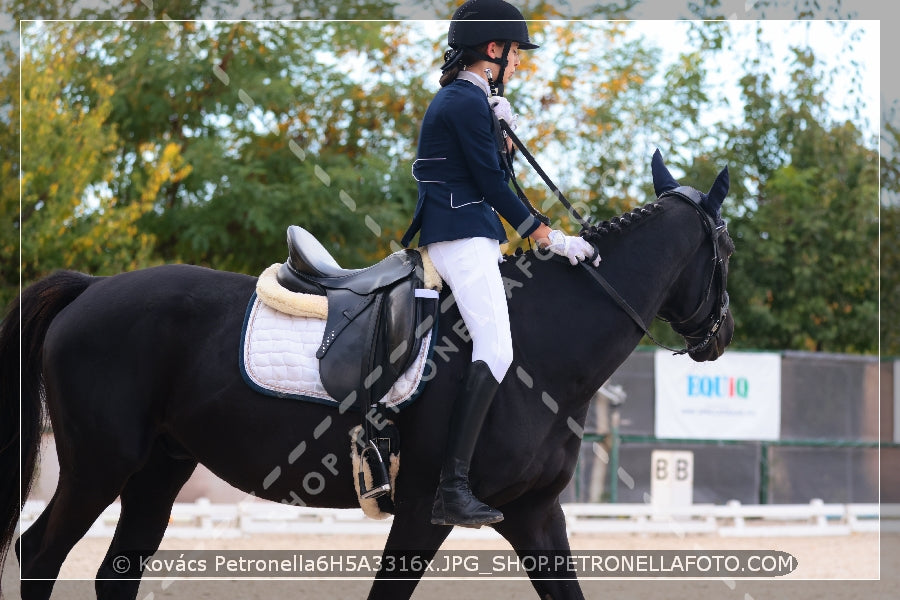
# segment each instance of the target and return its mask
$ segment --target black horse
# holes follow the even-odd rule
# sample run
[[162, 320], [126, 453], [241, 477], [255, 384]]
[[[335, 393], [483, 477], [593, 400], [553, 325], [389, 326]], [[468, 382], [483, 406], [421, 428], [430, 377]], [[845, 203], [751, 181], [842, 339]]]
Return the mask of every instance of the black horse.
[[[163, 537], [175, 496], [200, 462], [237, 488], [276, 502], [343, 508], [359, 507], [353, 483], [348, 431], [359, 423], [359, 413], [263, 395], [250, 389], [239, 373], [238, 358], [242, 319], [256, 282], [254, 277], [182, 265], [169, 265], [101, 278], [68, 271], [57, 272], [25, 289], [4, 320], [0, 334], [0, 403], [3, 424], [0, 446], [4, 482], [21, 467], [25, 499], [38, 452], [43, 398], [55, 435], [60, 467], [59, 485], [45, 510], [16, 543], [24, 600], [48, 598], [65, 557], [103, 510], [120, 496], [122, 513], [96, 583], [98, 598], [136, 598], [141, 571], [116, 572], [110, 559], [134, 551], [154, 553]], [[584, 266], [571, 266], [563, 259], [531, 251], [507, 257], [501, 268], [509, 295], [516, 358], [489, 412], [471, 467], [475, 493], [506, 516], [495, 528], [521, 557], [536, 552], [570, 553], [559, 496], [573, 474], [590, 397], [637, 346], [645, 332], [636, 323], [662, 317], [687, 340], [694, 361], [716, 360], [731, 340], [734, 325], [727, 307], [727, 261], [734, 248], [719, 214], [729, 184], [726, 168], [706, 195], [678, 185], [656, 154], [653, 161], [657, 201], [582, 233], [602, 252], [599, 273], [634, 312], [631, 316]], [[434, 555], [452, 528], [429, 523], [450, 409], [471, 355], [459, 314], [444, 293], [433, 377], [419, 398], [396, 416], [405, 452], [396, 485], [393, 520], [384, 555], [413, 550], [425, 559]], [[584, 598], [574, 573], [562, 569], [531, 581], [542, 600]], [[382, 570], [375, 578], [368, 598], [410, 598], [422, 572], [407, 574], [404, 580], [390, 579]], [[8, 550], [20, 510], [18, 490], [2, 491], [2, 554]]]

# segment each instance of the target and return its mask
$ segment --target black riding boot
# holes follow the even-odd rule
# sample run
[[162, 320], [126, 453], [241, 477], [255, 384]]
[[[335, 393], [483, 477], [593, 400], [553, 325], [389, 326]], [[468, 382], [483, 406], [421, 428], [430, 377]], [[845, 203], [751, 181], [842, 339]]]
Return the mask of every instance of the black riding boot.
[[480, 360], [470, 365], [465, 384], [454, 405], [439, 485], [436, 493], [431, 522], [440, 525], [457, 525], [476, 528], [501, 521], [503, 517], [502, 513], [486, 505], [473, 496], [469, 486], [468, 475], [470, 463], [477, 439], [488, 410], [499, 385], [485, 362]]

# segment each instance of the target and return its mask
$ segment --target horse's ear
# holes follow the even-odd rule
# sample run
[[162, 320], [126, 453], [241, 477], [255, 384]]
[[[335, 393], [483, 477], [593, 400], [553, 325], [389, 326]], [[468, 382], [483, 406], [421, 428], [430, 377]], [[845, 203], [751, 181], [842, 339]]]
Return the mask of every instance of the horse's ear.
[[651, 160], [651, 169], [653, 180], [655, 193], [657, 197], [668, 191], [673, 190], [681, 185], [674, 179], [667, 168], [664, 163], [659, 149], [656, 149]]
[[718, 175], [708, 193], [709, 200], [713, 205], [714, 209], [718, 211], [722, 204], [729, 190], [730, 184], [729, 172], [726, 165]]

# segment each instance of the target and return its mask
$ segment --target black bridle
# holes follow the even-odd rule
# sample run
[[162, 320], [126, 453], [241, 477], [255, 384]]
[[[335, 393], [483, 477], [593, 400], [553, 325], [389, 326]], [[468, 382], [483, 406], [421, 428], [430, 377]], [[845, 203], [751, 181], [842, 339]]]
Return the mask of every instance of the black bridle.
[[[722, 256], [719, 249], [719, 237], [728, 230], [724, 224], [718, 225], [700, 204], [700, 194], [695, 188], [681, 186], [661, 194], [659, 198], [668, 197], [678, 198], [688, 203], [699, 216], [713, 248], [713, 268], [700, 303], [690, 316], [679, 322], [669, 322], [674, 331], [686, 339], [698, 339], [702, 337], [701, 341], [680, 351], [664, 346], [647, 334], [657, 344], [678, 354], [697, 352], [707, 347], [718, 332], [728, 313], [730, 302], [727, 290], [727, 271], [725, 265], [726, 257]], [[692, 322], [708, 303], [714, 286], [718, 280], [718, 299], [709, 313], [690, 330], [685, 331], [684, 325]]]

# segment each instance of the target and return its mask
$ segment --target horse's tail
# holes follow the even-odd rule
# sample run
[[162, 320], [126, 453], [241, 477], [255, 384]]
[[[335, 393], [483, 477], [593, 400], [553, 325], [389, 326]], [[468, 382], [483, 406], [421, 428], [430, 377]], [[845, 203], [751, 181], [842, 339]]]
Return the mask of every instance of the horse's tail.
[[[0, 325], [0, 475], [5, 483], [0, 489], [0, 570], [17, 526], [22, 501], [27, 498], [39, 454], [42, 429], [45, 420], [42, 399], [43, 392], [41, 360], [44, 340], [49, 327], [56, 315], [79, 296], [94, 281], [91, 276], [71, 271], [59, 271], [27, 287], [11, 304]], [[21, 497], [19, 486], [10, 483], [16, 481], [21, 467]]]

